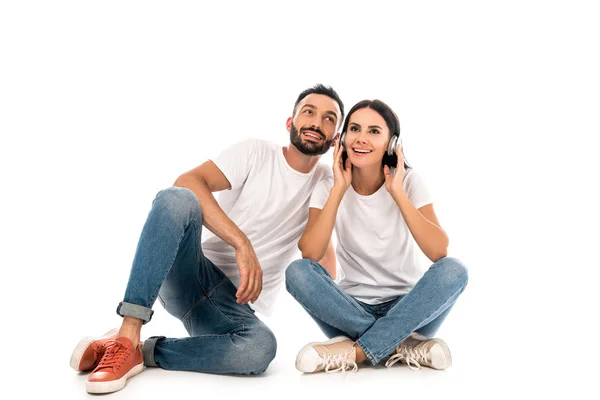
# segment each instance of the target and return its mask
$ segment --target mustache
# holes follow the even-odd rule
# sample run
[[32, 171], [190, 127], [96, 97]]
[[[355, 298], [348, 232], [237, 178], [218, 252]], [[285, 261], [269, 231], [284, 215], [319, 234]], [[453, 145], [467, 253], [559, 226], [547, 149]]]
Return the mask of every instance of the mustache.
[[325, 139], [325, 135], [323, 133], [319, 128], [315, 127], [303, 127], [302, 129], [301, 127], [300, 133], [303, 133], [308, 130], [318, 133], [321, 137], [323, 139]]

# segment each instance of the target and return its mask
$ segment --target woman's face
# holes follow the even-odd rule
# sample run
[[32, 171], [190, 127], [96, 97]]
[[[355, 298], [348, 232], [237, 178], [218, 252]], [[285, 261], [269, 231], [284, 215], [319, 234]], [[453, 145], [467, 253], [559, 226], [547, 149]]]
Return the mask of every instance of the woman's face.
[[386, 151], [390, 138], [390, 134], [389, 129], [384, 119], [378, 112], [369, 108], [363, 108], [356, 111], [351, 115], [345, 138], [346, 150], [351, 163], [356, 167], [364, 167], [376, 164], [381, 165], [382, 159]]

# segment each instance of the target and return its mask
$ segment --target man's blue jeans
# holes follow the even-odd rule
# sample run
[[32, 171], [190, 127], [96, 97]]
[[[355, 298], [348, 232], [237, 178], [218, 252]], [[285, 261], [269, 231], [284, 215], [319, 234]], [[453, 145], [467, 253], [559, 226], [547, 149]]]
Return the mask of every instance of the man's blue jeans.
[[383, 359], [391, 355], [397, 346], [413, 332], [417, 331], [427, 337], [433, 337], [455, 302], [466, 286], [468, 279], [466, 267], [456, 258], [445, 257], [434, 263], [409, 293], [386, 303], [371, 305], [359, 301], [344, 292], [332, 279], [327, 271], [317, 262], [306, 259], [296, 260], [286, 269], [286, 286], [288, 291], [304, 308], [329, 338], [342, 335], [354, 340], [362, 349], [372, 364], [377, 364]]
[[236, 303], [236, 288], [220, 269], [204, 256], [201, 248], [202, 214], [199, 203], [194, 193], [184, 188], [172, 187], [159, 192], [154, 200], [139, 240], [124, 298], [117, 308], [118, 315], [138, 318], [147, 323], [153, 315], [152, 306], [158, 298], [169, 313], [182, 321], [190, 336], [186, 338], [152, 337], [145, 341], [142, 350], [145, 364], [171, 370], [181, 370], [225, 374], [257, 374], [263, 372], [274, 358], [276, 353], [276, 340], [270, 329], [257, 318], [250, 306]]

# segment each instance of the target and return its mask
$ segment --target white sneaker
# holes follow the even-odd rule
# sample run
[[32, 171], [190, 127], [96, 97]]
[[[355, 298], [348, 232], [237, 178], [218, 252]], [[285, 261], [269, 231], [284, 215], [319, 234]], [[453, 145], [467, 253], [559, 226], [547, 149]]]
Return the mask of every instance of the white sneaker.
[[305, 345], [299, 352], [296, 359], [296, 367], [300, 372], [310, 373], [322, 371], [329, 373], [339, 371], [345, 371], [350, 369], [355, 373], [358, 369], [356, 362], [356, 350], [354, 347], [354, 342], [345, 336], [339, 336], [324, 342], [315, 342]]
[[411, 370], [419, 370], [421, 366], [425, 366], [439, 370], [449, 368], [452, 363], [451, 355], [448, 346], [443, 340], [435, 338], [430, 340], [424, 336], [414, 332], [399, 345], [386, 363], [386, 367], [390, 367], [400, 361], [407, 364]]

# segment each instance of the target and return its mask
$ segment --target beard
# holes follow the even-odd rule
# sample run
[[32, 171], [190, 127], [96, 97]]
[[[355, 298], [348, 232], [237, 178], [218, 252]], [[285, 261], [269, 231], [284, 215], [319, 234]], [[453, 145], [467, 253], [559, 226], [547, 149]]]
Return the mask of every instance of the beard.
[[[306, 155], [313, 156], [325, 154], [329, 149], [334, 139], [328, 140], [325, 139], [322, 143], [316, 143], [308, 141], [303, 141], [301, 135], [301, 131], [305, 130], [302, 128], [300, 132], [299, 132], [292, 123], [290, 130], [290, 140], [291, 144], [295, 146], [299, 151]], [[318, 133], [325, 137], [325, 135], [321, 132], [317, 130]]]

